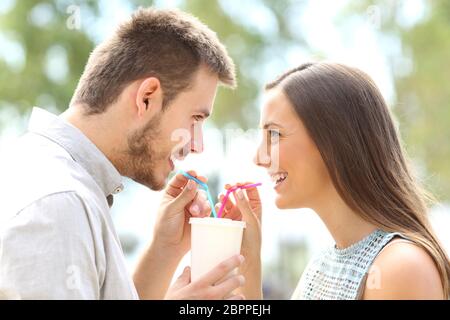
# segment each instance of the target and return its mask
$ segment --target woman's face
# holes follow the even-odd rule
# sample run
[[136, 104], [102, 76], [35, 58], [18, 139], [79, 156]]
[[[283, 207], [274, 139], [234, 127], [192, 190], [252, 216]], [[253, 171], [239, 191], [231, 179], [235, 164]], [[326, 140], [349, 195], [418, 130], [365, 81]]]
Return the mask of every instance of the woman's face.
[[260, 124], [263, 131], [263, 139], [255, 159], [256, 164], [266, 168], [274, 183], [274, 188], [277, 194], [276, 201], [277, 207], [281, 209], [309, 207], [314, 207], [314, 203], [320, 201], [321, 195], [331, 184], [327, 169], [316, 146], [310, 137], [293, 107], [282, 90], [277, 88], [267, 90], [263, 107]]

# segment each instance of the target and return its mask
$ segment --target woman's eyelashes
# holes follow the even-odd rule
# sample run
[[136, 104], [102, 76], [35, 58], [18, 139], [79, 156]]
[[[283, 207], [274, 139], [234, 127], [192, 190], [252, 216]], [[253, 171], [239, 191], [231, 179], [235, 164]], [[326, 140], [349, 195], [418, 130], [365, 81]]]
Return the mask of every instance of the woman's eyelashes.
[[277, 143], [279, 140], [281, 136], [281, 134], [279, 130], [275, 129], [268, 129], [268, 132], [267, 130], [269, 141], [272, 143]]

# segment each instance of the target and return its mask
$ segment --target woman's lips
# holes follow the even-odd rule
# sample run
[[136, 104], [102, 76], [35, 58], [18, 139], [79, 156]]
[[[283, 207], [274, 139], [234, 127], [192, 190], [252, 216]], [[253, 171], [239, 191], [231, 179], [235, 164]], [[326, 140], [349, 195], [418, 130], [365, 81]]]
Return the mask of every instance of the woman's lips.
[[288, 173], [286, 172], [276, 172], [278, 173], [270, 174], [272, 181], [274, 184], [274, 189], [278, 189], [280, 185], [284, 183], [284, 182], [287, 178], [288, 177]]
[[284, 184], [287, 179], [287, 177], [285, 178], [279, 182], [276, 183], [274, 187], [275, 190], [278, 191], [280, 187]]

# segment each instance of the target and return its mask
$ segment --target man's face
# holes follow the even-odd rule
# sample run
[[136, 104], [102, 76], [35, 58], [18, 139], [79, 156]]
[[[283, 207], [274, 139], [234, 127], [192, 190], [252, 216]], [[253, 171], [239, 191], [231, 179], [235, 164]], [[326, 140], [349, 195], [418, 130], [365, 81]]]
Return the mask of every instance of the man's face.
[[210, 72], [205, 67], [200, 67], [193, 79], [193, 83], [188, 90], [177, 95], [175, 99], [167, 106], [165, 110], [160, 112], [147, 123], [144, 127], [134, 131], [128, 137], [128, 149], [125, 153], [123, 166], [127, 172], [126, 176], [154, 190], [161, 190], [165, 186], [169, 173], [174, 170], [174, 159], [182, 160], [191, 152], [201, 153], [203, 149], [203, 135], [202, 128], [205, 119], [211, 114], [218, 84], [218, 77]]

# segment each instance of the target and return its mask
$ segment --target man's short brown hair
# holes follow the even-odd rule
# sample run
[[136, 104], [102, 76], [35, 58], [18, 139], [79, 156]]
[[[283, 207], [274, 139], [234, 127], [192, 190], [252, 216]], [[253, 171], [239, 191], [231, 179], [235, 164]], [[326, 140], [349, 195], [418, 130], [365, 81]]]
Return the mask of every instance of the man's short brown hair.
[[180, 92], [188, 89], [190, 81], [201, 64], [206, 65], [212, 72], [217, 74], [221, 83], [231, 87], [235, 87], [235, 67], [225, 48], [218, 39], [215, 33], [193, 16], [178, 10], [160, 10], [152, 8], [140, 9], [136, 11], [129, 20], [121, 25], [113, 36], [95, 48], [90, 57], [70, 104], [80, 103], [88, 106], [87, 114], [96, 114], [104, 112], [109, 105], [116, 101], [126, 85], [133, 81], [149, 77], [157, 77], [160, 81], [163, 93], [163, 107], [167, 106]]

